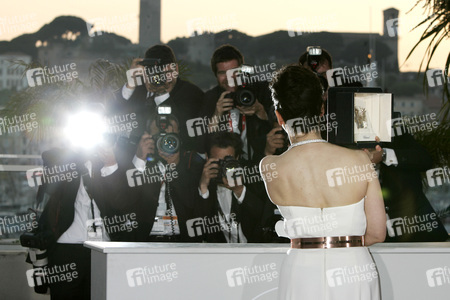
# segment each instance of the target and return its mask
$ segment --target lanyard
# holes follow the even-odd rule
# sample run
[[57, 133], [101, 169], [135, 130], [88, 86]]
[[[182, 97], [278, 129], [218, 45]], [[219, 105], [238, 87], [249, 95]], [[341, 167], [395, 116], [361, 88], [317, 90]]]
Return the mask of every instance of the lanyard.
[[231, 223], [228, 221], [220, 205], [220, 203], [218, 199], [217, 198], [218, 210], [219, 214], [223, 219], [228, 229], [228, 232], [229, 242], [232, 243], [232, 228], [233, 222], [236, 222], [237, 226], [236, 225], [237, 231], [237, 243], [240, 243], [240, 235], [239, 228], [240, 224], [232, 217], [231, 213], [231, 209], [233, 200], [231, 200], [230, 214], [229, 214]]
[[92, 181], [94, 173], [92, 171], [92, 178], [90, 177], [89, 172], [86, 167], [86, 172], [80, 177], [82, 177], [83, 185], [90, 199], [91, 212], [92, 214], [93, 223], [92, 225], [95, 233], [97, 227], [95, 223], [95, 217], [93, 201], [94, 200], [92, 194], [91, 195], [91, 190], [89, 186], [92, 186]]

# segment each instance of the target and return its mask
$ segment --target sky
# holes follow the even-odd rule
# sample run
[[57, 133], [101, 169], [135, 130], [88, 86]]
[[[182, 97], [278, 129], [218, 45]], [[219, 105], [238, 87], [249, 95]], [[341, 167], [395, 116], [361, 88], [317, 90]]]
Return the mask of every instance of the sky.
[[[162, 11], [161, 22], [161, 42], [167, 42], [173, 38], [189, 36], [189, 27], [199, 22], [219, 31], [232, 28], [253, 36], [257, 36], [279, 30], [288, 30], [294, 19], [313, 31], [383, 33], [383, 10], [393, 7], [399, 10], [399, 62], [401, 71], [417, 71], [427, 46], [418, 47], [417, 53], [405, 62], [406, 57], [410, 50], [419, 39], [424, 27], [410, 31], [413, 27], [426, 17], [422, 2], [410, 12], [417, 0], [399, 0], [395, 1], [379, 0], [308, 1], [294, 0], [251, 0], [247, 1], [237, 0], [218, 1], [210, 0], [161, 0]], [[24, 0], [4, 1], [0, 15], [0, 40], [9, 40], [22, 34], [34, 32], [58, 16], [69, 15], [80, 17], [87, 21], [101, 18], [103, 25], [98, 25], [98, 28], [107, 31], [112, 31], [129, 39], [134, 43], [138, 42], [139, 0], [120, 1], [116, 0], [44, 0], [40, 1]], [[448, 38], [441, 46], [431, 64], [433, 68], [443, 68], [450, 48], [450, 42]], [[300, 35], [292, 38], [301, 38]]]

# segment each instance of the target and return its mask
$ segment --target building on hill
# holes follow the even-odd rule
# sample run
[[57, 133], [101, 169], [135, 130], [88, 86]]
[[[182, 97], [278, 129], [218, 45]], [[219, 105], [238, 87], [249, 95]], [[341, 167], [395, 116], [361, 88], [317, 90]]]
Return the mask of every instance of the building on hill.
[[15, 65], [10, 61], [22, 61], [28, 64], [31, 62], [31, 57], [25, 54], [17, 52], [18, 53], [6, 53], [0, 55], [0, 90], [5, 89], [18, 91], [28, 87], [26, 79], [23, 75], [25, 70], [25, 66]]

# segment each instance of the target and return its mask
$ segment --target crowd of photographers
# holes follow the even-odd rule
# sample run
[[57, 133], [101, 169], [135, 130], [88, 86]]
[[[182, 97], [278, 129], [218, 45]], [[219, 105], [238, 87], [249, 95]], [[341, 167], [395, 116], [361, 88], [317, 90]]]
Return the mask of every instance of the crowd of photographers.
[[[120, 139], [112, 144], [97, 147], [95, 155], [71, 149], [54, 149], [43, 154], [44, 167], [74, 163], [82, 176], [74, 180], [52, 184], [43, 184], [38, 190], [38, 202], [46, 202], [36, 233], [21, 237], [22, 245], [37, 249], [28, 259], [35, 266], [44, 266], [48, 255], [48, 267], [75, 263], [80, 277], [74, 282], [51, 285], [52, 299], [89, 299], [90, 283], [90, 250], [82, 246], [85, 241], [174, 242], [255, 243], [290, 242], [275, 234], [275, 223], [282, 218], [276, 207], [269, 201], [259, 170], [259, 162], [264, 156], [283, 153], [288, 147], [287, 137], [276, 121], [268, 81], [251, 81], [252, 70], [244, 65], [244, 57], [237, 48], [225, 44], [214, 51], [211, 60], [211, 68], [218, 84], [205, 93], [195, 85], [178, 77], [179, 72], [176, 58], [171, 48], [164, 45], [155, 45], [147, 50], [143, 58], [134, 59], [128, 73], [128, 82], [116, 93], [107, 110], [108, 115], [135, 115], [137, 124], [125, 139]], [[412, 176], [410, 159], [418, 150], [422, 157], [429, 157], [421, 147], [412, 143], [388, 152], [389, 162], [380, 148], [367, 150], [369, 156], [375, 164], [385, 163], [380, 170], [382, 177], [391, 172], [408, 172], [403, 177]], [[313, 47], [300, 56], [298, 63], [315, 72], [322, 85], [324, 103], [327, 98], [326, 72], [332, 68], [331, 56], [326, 51]], [[435, 238], [428, 234], [414, 237], [422, 241], [445, 239], [448, 235], [443, 228]], [[412, 200], [400, 207], [395, 207], [396, 199], [387, 202], [400, 217], [403, 207], [411, 207]], [[280, 176], [274, 166], [264, 172], [274, 177]], [[419, 171], [431, 165], [431, 161], [424, 161], [423, 165], [415, 168]], [[394, 184], [392, 195], [401, 188]], [[420, 176], [415, 172], [414, 184]], [[398, 182], [387, 179], [384, 184]]]
[[[274, 231], [274, 224], [280, 217], [275, 207], [268, 199], [258, 168], [259, 162], [265, 155], [274, 154], [276, 150], [287, 146], [287, 139], [278, 125], [274, 128], [275, 121], [268, 82], [250, 81], [251, 70], [245, 71], [243, 54], [231, 45], [220, 46], [211, 57], [211, 68], [217, 80], [217, 85], [205, 93], [191, 83], [179, 78], [175, 55], [169, 46], [157, 45], [150, 48], [143, 58], [134, 59], [131, 68], [135, 74], [143, 75], [139, 85], [136, 77], [132, 77], [117, 94], [112, 113], [136, 113], [139, 126], [130, 134], [129, 143], [116, 145], [115, 157], [118, 173], [122, 175], [122, 180], [114, 185], [115, 197], [110, 201], [116, 215], [129, 215], [134, 212], [136, 216], [135, 227], [130, 230], [115, 232], [111, 235], [112, 240], [127, 241], [227, 242], [234, 243], [257, 242], [280, 242]], [[165, 72], [155, 72], [156, 68]], [[112, 229], [105, 228], [106, 233]]]

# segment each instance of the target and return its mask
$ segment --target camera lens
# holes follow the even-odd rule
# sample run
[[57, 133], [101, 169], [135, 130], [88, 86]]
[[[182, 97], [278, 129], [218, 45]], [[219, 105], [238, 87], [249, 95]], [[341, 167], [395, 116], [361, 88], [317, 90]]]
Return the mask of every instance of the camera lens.
[[253, 92], [247, 89], [241, 89], [237, 94], [237, 104], [240, 106], [252, 106], [255, 102], [255, 98]]
[[174, 134], [169, 133], [159, 138], [158, 141], [157, 145], [158, 149], [159, 150], [166, 153], [173, 154], [179, 151], [180, 143], [178, 136]]

